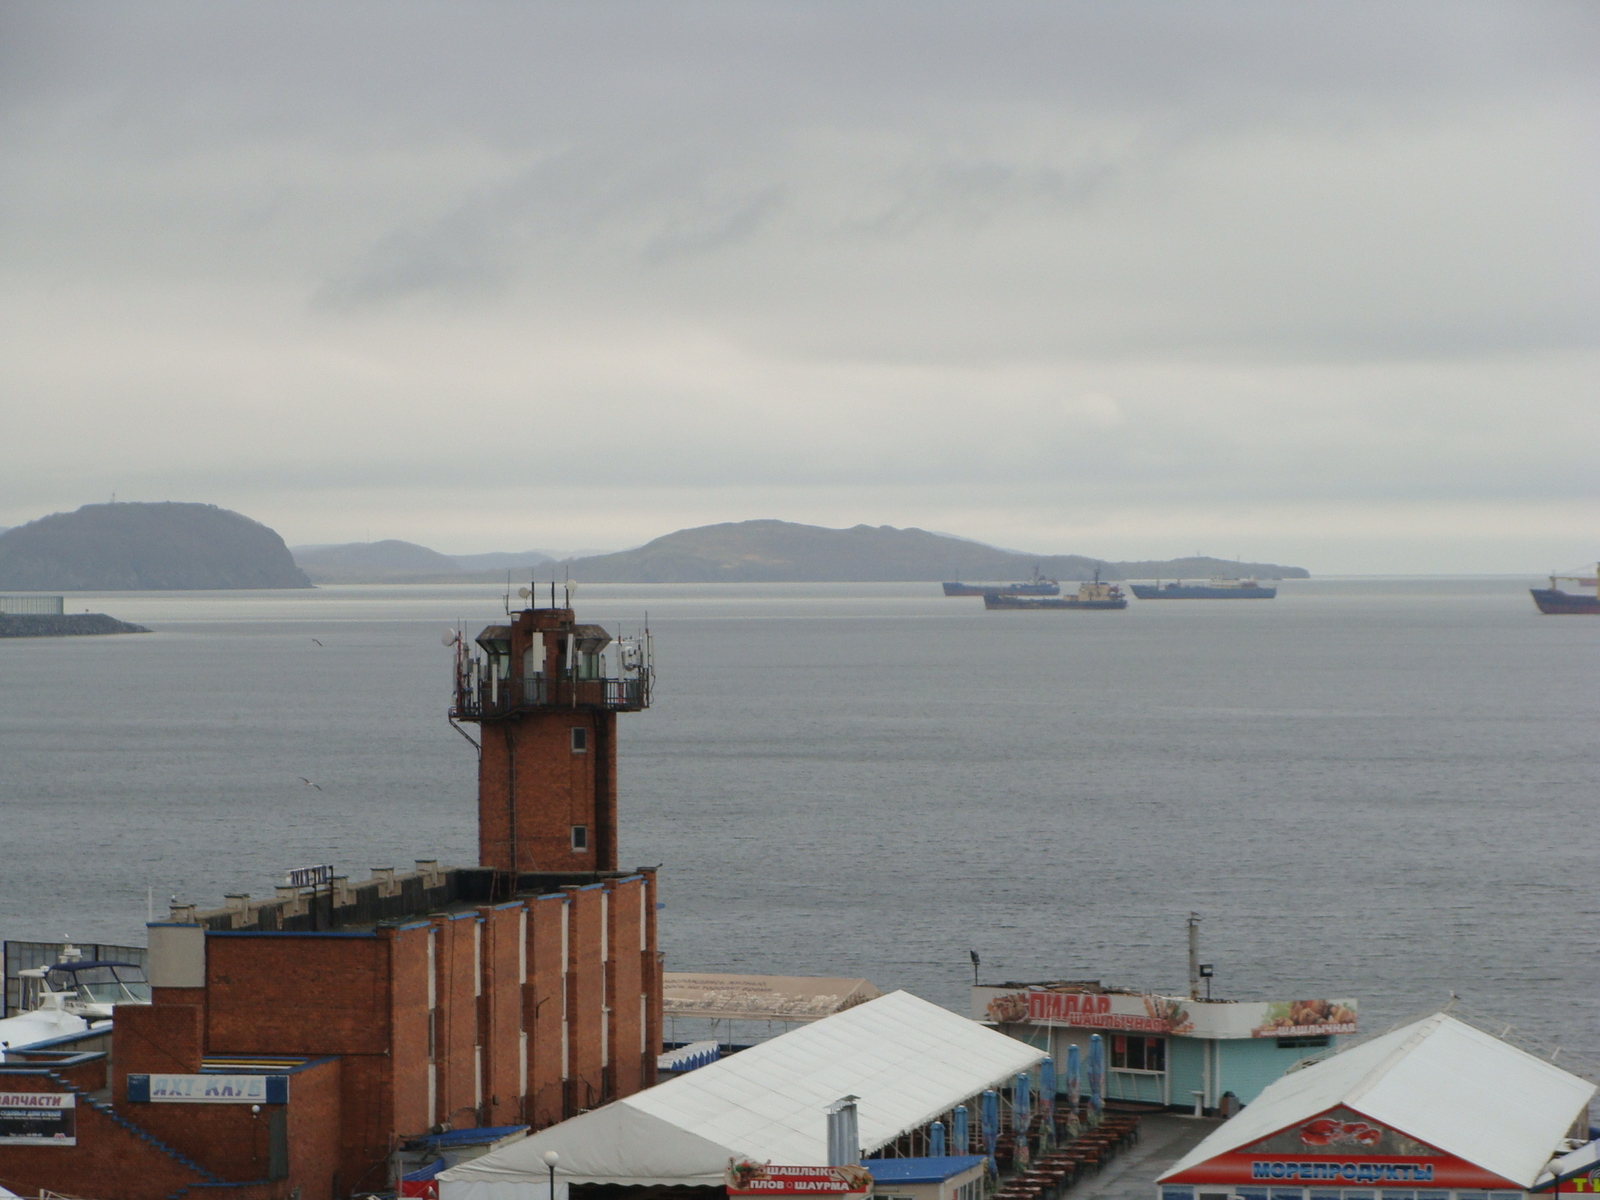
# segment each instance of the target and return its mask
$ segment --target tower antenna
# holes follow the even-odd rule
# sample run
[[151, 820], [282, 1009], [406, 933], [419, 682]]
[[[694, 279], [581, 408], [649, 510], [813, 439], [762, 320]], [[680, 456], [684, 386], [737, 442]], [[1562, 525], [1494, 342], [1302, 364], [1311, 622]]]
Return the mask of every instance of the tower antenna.
[[1202, 918], [1199, 913], [1191, 911], [1187, 921], [1189, 965], [1189, 999], [1194, 1000], [1199, 999], [1200, 966], [1199, 961], [1199, 926]]

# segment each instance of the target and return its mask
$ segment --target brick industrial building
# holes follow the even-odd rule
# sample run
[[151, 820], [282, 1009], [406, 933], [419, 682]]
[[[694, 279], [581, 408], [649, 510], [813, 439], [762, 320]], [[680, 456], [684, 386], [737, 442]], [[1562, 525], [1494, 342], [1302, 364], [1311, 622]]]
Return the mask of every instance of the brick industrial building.
[[[648, 707], [651, 677], [647, 642], [614, 643], [598, 626], [577, 624], [569, 608], [528, 609], [457, 648], [454, 719], [480, 725], [479, 867], [449, 869], [423, 859], [411, 870], [377, 869], [362, 883], [321, 871], [314, 886], [283, 886], [270, 901], [234, 895], [226, 908], [202, 913], [182, 905], [150, 929], [151, 1005], [117, 1007], [109, 1055], [89, 1040], [8, 1053], [0, 1069], [0, 1111], [31, 1114], [0, 1127], [0, 1183], [18, 1192], [54, 1191], [106, 1200], [215, 1195], [245, 1200], [324, 1200], [388, 1188], [407, 1139], [448, 1129], [549, 1124], [653, 1084], [661, 1037], [662, 979], [657, 943], [655, 870], [617, 870], [615, 714]], [[6, 1138], [24, 1127], [45, 1137]]]

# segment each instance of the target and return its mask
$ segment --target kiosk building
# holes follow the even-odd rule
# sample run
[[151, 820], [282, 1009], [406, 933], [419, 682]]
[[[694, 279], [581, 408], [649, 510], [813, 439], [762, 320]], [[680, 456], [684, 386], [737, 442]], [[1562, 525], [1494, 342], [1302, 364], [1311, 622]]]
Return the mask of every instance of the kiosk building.
[[1546, 1164], [1569, 1148], [1569, 1135], [1588, 1140], [1588, 1107], [1595, 1085], [1441, 1012], [1282, 1077], [1158, 1178], [1159, 1200], [1517, 1200], [1546, 1176]]

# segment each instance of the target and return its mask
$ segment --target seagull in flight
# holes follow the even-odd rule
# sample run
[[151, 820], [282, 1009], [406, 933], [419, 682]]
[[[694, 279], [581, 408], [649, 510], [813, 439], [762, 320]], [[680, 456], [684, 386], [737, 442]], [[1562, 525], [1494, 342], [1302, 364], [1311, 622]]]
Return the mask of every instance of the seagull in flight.
[[323, 790], [320, 786], [314, 783], [305, 777], [298, 777], [308, 788], [316, 790], [320, 792]]

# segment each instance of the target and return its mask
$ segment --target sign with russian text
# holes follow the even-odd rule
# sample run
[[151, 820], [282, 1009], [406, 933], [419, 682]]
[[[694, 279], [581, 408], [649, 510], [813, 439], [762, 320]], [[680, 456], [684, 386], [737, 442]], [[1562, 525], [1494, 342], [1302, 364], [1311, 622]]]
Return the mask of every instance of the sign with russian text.
[[1287, 1156], [1265, 1155], [1247, 1150], [1222, 1154], [1159, 1180], [1164, 1183], [1244, 1185], [1281, 1182], [1290, 1187], [1324, 1184], [1336, 1187], [1383, 1185], [1401, 1187], [1423, 1184], [1442, 1189], [1519, 1189], [1517, 1185], [1460, 1158], [1439, 1154], [1431, 1158], [1360, 1154]]
[[287, 1102], [287, 1077], [283, 1075], [250, 1074], [246, 1075], [202, 1074], [150, 1074], [143, 1089], [135, 1082], [141, 1077], [129, 1075], [128, 1090], [129, 1100], [160, 1103], [247, 1104], [275, 1104]]
[[1299, 1000], [1287, 1002], [1272, 1002], [1267, 1004], [1265, 1018], [1251, 1032], [1251, 1037], [1298, 1037], [1349, 1034], [1357, 1032], [1357, 1019], [1353, 1004], [1329, 1000]]
[[972, 989], [972, 1015], [977, 1020], [999, 1024], [1030, 1024], [1148, 1035], [1217, 1038], [1312, 1038], [1354, 1033], [1358, 1030], [1355, 999], [1266, 1002], [1221, 1002], [1130, 992], [1092, 990], [1081, 985], [1043, 985], [1023, 989], [977, 988]]
[[727, 1189], [730, 1195], [860, 1195], [872, 1192], [873, 1180], [869, 1170], [857, 1165], [831, 1166], [780, 1166], [742, 1161], [730, 1164], [727, 1174]]
[[1434, 1182], [1435, 1163], [1401, 1163], [1366, 1160], [1362, 1161], [1347, 1161], [1287, 1162], [1279, 1160], [1253, 1160], [1251, 1164], [1251, 1179], [1256, 1180], [1291, 1180], [1330, 1181], [1337, 1180], [1362, 1184], [1390, 1182]]
[[1021, 1023], [1064, 1026], [1161, 1035], [1192, 1032], [1193, 1027], [1184, 1002], [1148, 995], [1031, 990], [997, 995], [987, 1005], [988, 1018], [1000, 1024]]
[[75, 1094], [70, 1092], [0, 1092], [0, 1145], [37, 1145], [76, 1146], [75, 1127]]
[[287, 886], [298, 887], [313, 887], [331, 883], [334, 877], [334, 869], [332, 865], [319, 865], [289, 870], [287, 874]]

